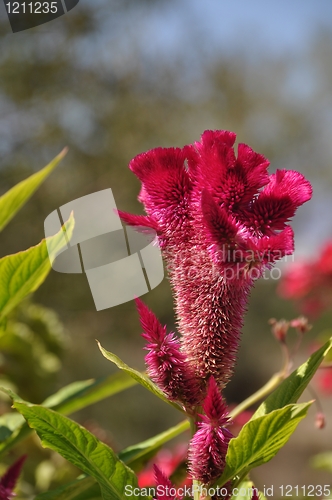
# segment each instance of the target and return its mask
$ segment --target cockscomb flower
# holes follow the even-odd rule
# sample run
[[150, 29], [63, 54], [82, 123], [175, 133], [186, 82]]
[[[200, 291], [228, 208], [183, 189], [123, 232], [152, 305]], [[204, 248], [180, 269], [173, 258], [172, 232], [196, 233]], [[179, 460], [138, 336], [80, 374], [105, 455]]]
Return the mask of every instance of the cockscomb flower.
[[148, 375], [168, 397], [171, 400], [180, 402], [189, 407], [194, 406], [199, 402], [200, 392], [200, 385], [191, 366], [187, 362], [184, 355], [180, 350], [180, 342], [174, 333], [166, 334], [166, 326], [162, 326], [155, 316], [141, 300], [136, 299], [136, 303], [143, 332], [142, 336], [148, 342], [145, 349], [149, 351], [145, 358]]
[[252, 492], [252, 496], [251, 500], [259, 500], [259, 493], [257, 488], [253, 487]]
[[130, 225], [150, 227], [156, 231], [163, 255], [166, 260], [172, 287], [174, 292], [177, 321], [181, 339], [182, 350], [199, 378], [206, 382], [212, 374], [221, 388], [225, 386], [232, 374], [238, 348], [241, 329], [249, 293], [254, 281], [277, 260], [294, 251], [293, 232], [288, 222], [299, 206], [310, 199], [312, 192], [310, 184], [299, 172], [280, 170], [268, 176], [268, 160], [244, 144], [239, 144], [237, 157], [234, 150], [235, 134], [227, 131], [204, 131], [201, 141], [182, 148], [158, 148], [139, 155], [130, 162], [130, 167], [143, 184], [138, 198], [144, 205], [148, 216], [138, 216], [120, 213], [123, 220]]
[[154, 465], [155, 476], [156, 486], [156, 493], [155, 500], [182, 500], [182, 496], [177, 496], [176, 491], [176, 487], [172, 483], [166, 476], [158, 467], [159, 466]]
[[138, 486], [141, 488], [155, 486], [156, 484], [155, 479], [154, 466], [157, 466], [167, 477], [171, 477], [177, 487], [188, 486], [192, 485], [192, 481], [188, 476], [186, 467], [187, 453], [187, 444], [183, 442], [176, 445], [172, 449], [161, 448], [158, 452], [137, 475], [138, 479]]
[[17, 460], [6, 472], [0, 479], [0, 500], [10, 500], [16, 495], [13, 491], [16, 485], [18, 479], [21, 472], [22, 467], [27, 457], [24, 455]]
[[222, 399], [220, 391], [213, 377], [209, 380], [207, 395], [203, 405], [204, 415], [200, 415], [202, 421], [198, 423], [198, 429], [194, 435], [190, 443], [188, 456], [189, 470], [193, 479], [198, 480], [205, 484], [209, 483], [216, 478], [221, 475], [225, 467], [225, 459], [230, 439], [233, 437], [231, 433], [225, 426], [229, 423], [229, 419], [227, 409]]

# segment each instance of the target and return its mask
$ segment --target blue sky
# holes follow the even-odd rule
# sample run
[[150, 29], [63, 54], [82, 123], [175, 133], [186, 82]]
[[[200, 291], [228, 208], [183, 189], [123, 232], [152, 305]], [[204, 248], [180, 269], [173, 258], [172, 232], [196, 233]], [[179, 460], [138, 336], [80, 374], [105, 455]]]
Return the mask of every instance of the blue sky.
[[146, 8], [145, 27], [146, 32], [145, 41], [151, 40], [150, 51], [171, 53], [175, 50], [190, 50], [191, 32], [201, 32], [203, 37], [208, 36], [211, 52], [221, 50], [250, 50], [255, 49], [276, 52], [292, 51], [302, 48], [304, 44], [310, 43], [311, 36], [321, 27], [325, 25], [332, 27], [332, 2], [328, 0], [320, 0], [316, 2], [312, 0], [294, 0], [290, 1], [282, 0], [233, 0], [227, 2], [223, 0], [182, 0], [178, 2], [170, 2], [162, 7], [158, 6]]

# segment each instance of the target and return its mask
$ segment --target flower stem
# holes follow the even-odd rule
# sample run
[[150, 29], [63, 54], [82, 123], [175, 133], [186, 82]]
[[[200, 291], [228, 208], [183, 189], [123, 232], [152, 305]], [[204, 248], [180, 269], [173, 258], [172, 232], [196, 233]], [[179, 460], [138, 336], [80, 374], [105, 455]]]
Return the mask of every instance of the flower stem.
[[200, 481], [194, 479], [193, 481], [194, 499], [195, 500], [200, 500], [201, 485]]
[[283, 343], [281, 344], [284, 355], [284, 363], [283, 368], [280, 373], [283, 373], [284, 377], [288, 376], [289, 373], [291, 369], [293, 361], [293, 357], [295, 353], [295, 351], [292, 356], [286, 343]]
[[197, 429], [196, 421], [195, 418], [189, 418], [190, 428], [191, 437], [193, 437]]
[[249, 479], [248, 473], [246, 470], [242, 475], [237, 477], [237, 478], [232, 485], [233, 489], [239, 485], [247, 478]]

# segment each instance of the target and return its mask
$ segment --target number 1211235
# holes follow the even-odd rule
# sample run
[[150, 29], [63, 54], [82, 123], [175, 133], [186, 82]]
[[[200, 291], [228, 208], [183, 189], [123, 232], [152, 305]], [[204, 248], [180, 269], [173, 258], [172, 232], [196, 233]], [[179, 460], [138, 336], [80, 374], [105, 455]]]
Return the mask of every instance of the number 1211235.
[[54, 14], [57, 13], [58, 7], [56, 1], [52, 1], [48, 2], [44, 1], [45, 2], [10, 2], [6, 3], [6, 6], [8, 14], [46, 14], [50, 13]]
[[329, 497], [331, 493], [331, 485], [305, 485], [301, 486], [297, 485], [293, 486], [294, 485], [283, 485], [279, 487], [281, 497], [294, 497], [292, 496], [299, 497]]

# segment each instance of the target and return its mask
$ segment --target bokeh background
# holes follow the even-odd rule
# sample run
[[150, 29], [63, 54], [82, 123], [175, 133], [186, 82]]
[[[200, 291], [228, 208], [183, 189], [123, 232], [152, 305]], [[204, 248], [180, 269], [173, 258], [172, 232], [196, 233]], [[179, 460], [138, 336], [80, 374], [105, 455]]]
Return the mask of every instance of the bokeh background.
[[[80, 0], [79, 5], [68, 14], [48, 24], [12, 35], [2, 2], [0, 11], [0, 194], [47, 163], [66, 146], [70, 148], [67, 157], [1, 235], [0, 257], [38, 243], [43, 237], [43, 222], [49, 213], [66, 202], [105, 188], [112, 188], [118, 209], [142, 214], [142, 208], [136, 200], [140, 184], [127, 166], [131, 158], [143, 151], [158, 146], [182, 146], [197, 140], [204, 129], [227, 129], [237, 132], [238, 139], [269, 158], [272, 172], [278, 168], [297, 169], [309, 178], [314, 188], [313, 200], [299, 210], [293, 225], [296, 236], [295, 260], [314, 255], [332, 233], [332, 4], [330, 0], [310, 1], [213, 0]], [[132, 302], [108, 310], [96, 312], [85, 275], [62, 275], [52, 271], [46, 282], [34, 295], [33, 302], [54, 309], [64, 326], [58, 357], [61, 361], [44, 384], [22, 377], [14, 381], [21, 395], [39, 402], [62, 386], [76, 380], [98, 377], [113, 372], [114, 367], [100, 356], [95, 339], [136, 368], [144, 369], [144, 354], [138, 318]], [[228, 403], [237, 403], [260, 387], [281, 364], [281, 352], [267, 325], [270, 317], [290, 319], [298, 314], [293, 305], [276, 296], [276, 280], [260, 280], [254, 289], [248, 311], [236, 374], [227, 391]], [[135, 388], [73, 415], [81, 423], [101, 428], [115, 448], [119, 449], [151, 436], [178, 422], [179, 416], [141, 388]], [[252, 473], [258, 487], [286, 484], [329, 484], [331, 477], [310, 467], [309, 458], [318, 451], [332, 448], [332, 413], [329, 399], [321, 399], [327, 415], [327, 427], [321, 431], [314, 429], [314, 413], [302, 424], [285, 449], [272, 462]], [[161, 320], [173, 330], [175, 321], [169, 284], [167, 279], [144, 298]], [[312, 339], [331, 324], [331, 314], [327, 312], [314, 324], [297, 362], [307, 357]]]

